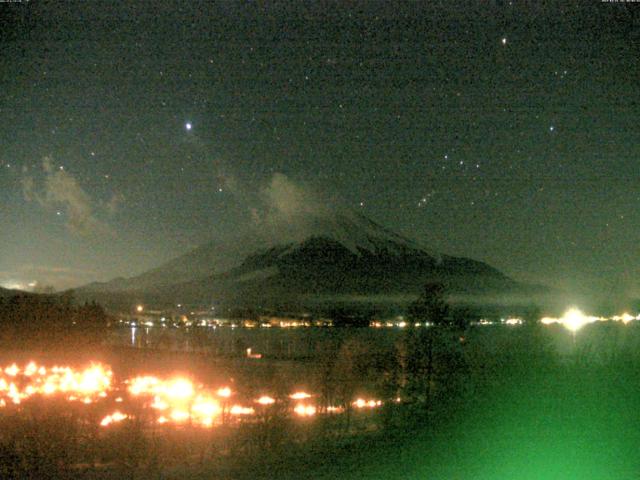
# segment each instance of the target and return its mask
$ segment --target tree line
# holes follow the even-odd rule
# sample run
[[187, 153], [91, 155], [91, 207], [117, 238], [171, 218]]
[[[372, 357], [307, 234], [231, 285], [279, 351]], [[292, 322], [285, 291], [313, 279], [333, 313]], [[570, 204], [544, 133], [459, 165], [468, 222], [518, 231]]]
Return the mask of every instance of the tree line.
[[72, 294], [50, 295], [28, 294], [18, 294], [0, 299], [0, 343], [6, 346], [17, 347], [70, 347], [78, 343], [82, 345], [89, 345], [99, 343], [102, 339], [109, 320], [108, 316], [103, 307], [94, 302], [81, 304], [75, 304]]

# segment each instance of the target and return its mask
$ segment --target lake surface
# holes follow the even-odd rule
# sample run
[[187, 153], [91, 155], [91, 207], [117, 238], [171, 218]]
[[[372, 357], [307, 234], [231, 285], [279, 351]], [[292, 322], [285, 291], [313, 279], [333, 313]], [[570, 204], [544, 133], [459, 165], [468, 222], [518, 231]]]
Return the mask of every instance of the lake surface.
[[[377, 328], [302, 327], [292, 328], [193, 327], [189, 328], [135, 327], [117, 327], [110, 331], [109, 343], [117, 346], [206, 353], [216, 356], [248, 356], [248, 348], [250, 354], [271, 358], [284, 359], [312, 358], [320, 354], [327, 345], [349, 341], [356, 341], [366, 345], [372, 351], [383, 351], [392, 349], [411, 327]], [[611, 356], [640, 352], [640, 325], [636, 321], [625, 325], [618, 322], [603, 322], [589, 325], [574, 333], [557, 324], [540, 327], [551, 348], [563, 357], [580, 356], [583, 360], [598, 361], [608, 361]], [[501, 353], [515, 337], [526, 334], [521, 325], [472, 326], [460, 335], [464, 343], [473, 345], [488, 353]]]

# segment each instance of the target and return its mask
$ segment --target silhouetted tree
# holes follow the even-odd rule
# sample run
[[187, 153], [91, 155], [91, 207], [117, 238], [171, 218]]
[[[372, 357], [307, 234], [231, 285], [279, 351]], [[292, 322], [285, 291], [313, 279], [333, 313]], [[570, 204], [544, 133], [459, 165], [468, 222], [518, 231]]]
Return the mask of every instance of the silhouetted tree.
[[460, 311], [458, 315], [451, 315], [451, 310], [445, 299], [445, 288], [443, 284], [435, 282], [425, 284], [422, 294], [408, 307], [408, 317], [411, 322], [429, 323], [430, 327], [408, 328], [403, 337], [397, 344], [397, 355], [400, 368], [400, 386], [404, 395], [424, 402], [426, 411], [430, 411], [437, 381], [448, 376], [459, 367], [457, 360], [460, 337], [444, 327], [464, 328], [467, 324], [468, 317], [464, 311]]
[[456, 330], [461, 331], [466, 329], [470, 324], [473, 320], [477, 320], [481, 317], [478, 312], [467, 306], [458, 306], [458, 307], [450, 309], [450, 313], [448, 322], [447, 322], [449, 326]]
[[352, 408], [352, 404], [358, 387], [362, 380], [367, 378], [367, 374], [370, 367], [370, 350], [367, 344], [360, 340], [355, 338], [350, 338], [343, 342], [338, 352], [334, 366], [333, 375], [336, 381], [336, 389], [335, 393], [338, 400], [345, 409], [345, 430], [348, 431], [350, 427]]
[[449, 307], [445, 300], [445, 289], [443, 284], [435, 282], [429, 282], [424, 285], [422, 292], [416, 300], [409, 305], [408, 311], [408, 315], [411, 320], [415, 322], [427, 322], [436, 326], [448, 324], [449, 320], [448, 316], [449, 312]]
[[523, 309], [522, 316], [523, 321], [527, 325], [532, 326], [538, 323], [541, 317], [541, 309], [536, 305], [532, 304], [527, 306]]
[[72, 294], [65, 294], [60, 296], [20, 294], [4, 300], [0, 304], [0, 341], [15, 346], [28, 346], [65, 347], [80, 344], [84, 346], [100, 343], [103, 339], [108, 320], [107, 314], [102, 307], [94, 303], [88, 303], [81, 306], [74, 306]]

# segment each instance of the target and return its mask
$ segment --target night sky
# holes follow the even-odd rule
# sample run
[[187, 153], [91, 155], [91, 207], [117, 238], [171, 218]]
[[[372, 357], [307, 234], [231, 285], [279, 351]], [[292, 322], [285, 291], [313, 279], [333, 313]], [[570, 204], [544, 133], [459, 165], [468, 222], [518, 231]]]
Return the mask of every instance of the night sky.
[[0, 285], [15, 286], [36, 282], [61, 288], [143, 272], [212, 238], [224, 239], [250, 224], [264, 207], [264, 191], [276, 182], [324, 195], [436, 250], [486, 261], [516, 279], [569, 288], [595, 287], [601, 292], [640, 295], [640, 9], [636, 5], [588, 0], [533, 6], [528, 2], [221, 2], [214, 8], [202, 2], [44, 2], [0, 3]]

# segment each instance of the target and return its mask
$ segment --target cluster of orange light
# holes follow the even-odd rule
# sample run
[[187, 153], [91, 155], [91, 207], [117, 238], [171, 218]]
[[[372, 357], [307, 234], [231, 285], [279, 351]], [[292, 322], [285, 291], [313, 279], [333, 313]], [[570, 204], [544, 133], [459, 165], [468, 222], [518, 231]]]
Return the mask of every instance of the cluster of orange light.
[[[160, 413], [156, 421], [161, 424], [170, 423], [182, 424], [189, 423], [208, 427], [213, 425], [215, 421], [223, 412], [223, 408], [218, 398], [200, 385], [195, 385], [190, 379], [179, 377], [165, 380], [152, 376], [134, 377], [128, 381], [128, 392], [135, 397], [142, 397], [150, 399], [149, 406]], [[223, 388], [218, 391], [218, 397], [227, 398], [232, 394], [229, 388]]]
[[70, 401], [80, 400], [85, 403], [91, 403], [100, 397], [105, 398], [111, 389], [112, 374], [111, 370], [99, 364], [94, 364], [83, 370], [75, 370], [69, 367], [62, 367], [56, 366], [49, 368], [38, 365], [34, 362], [30, 362], [22, 369], [15, 363], [0, 370], [0, 406], [5, 406], [8, 402], [19, 404], [24, 400], [35, 395], [44, 395], [49, 396], [62, 394]]
[[292, 399], [297, 400], [307, 399], [311, 397], [311, 395], [305, 392], [296, 392], [288, 396]]
[[[233, 416], [245, 416], [255, 414], [255, 408], [237, 404], [230, 404], [229, 400], [233, 393], [229, 387], [221, 387], [214, 392], [200, 385], [195, 385], [191, 380], [180, 377], [168, 380], [163, 380], [156, 377], [147, 376], [133, 378], [127, 382], [129, 393], [134, 396], [145, 396], [152, 399], [149, 406], [161, 413], [157, 420], [159, 424], [174, 423], [179, 424], [188, 423], [208, 427], [213, 425], [226, 414]], [[262, 405], [270, 405], [276, 402], [274, 398], [263, 396], [254, 401]]]
[[[142, 402], [144, 407], [149, 408], [157, 412], [155, 420], [158, 424], [186, 424], [210, 427], [227, 415], [236, 416], [248, 416], [257, 413], [254, 407], [229, 402], [234, 392], [228, 387], [222, 387], [215, 390], [207, 388], [185, 377], [176, 377], [165, 379], [153, 376], [138, 376], [125, 381], [129, 397]], [[108, 368], [100, 364], [92, 364], [84, 369], [74, 369], [70, 367], [47, 367], [30, 362], [22, 368], [15, 363], [0, 370], [0, 407], [4, 407], [10, 403], [17, 404], [35, 395], [48, 396], [58, 395], [70, 401], [79, 401], [89, 403], [108, 397], [109, 393], [118, 392], [113, 401], [121, 404], [124, 400], [122, 394], [112, 383], [113, 372]], [[316, 416], [317, 407], [307, 400], [313, 396], [305, 391], [298, 391], [289, 395], [289, 399], [297, 401], [293, 409], [293, 413], [302, 417]], [[106, 427], [130, 418], [129, 414], [117, 410], [101, 419], [100, 425]], [[380, 400], [366, 400], [359, 398], [352, 405], [357, 408], [370, 408], [382, 405]], [[268, 407], [276, 403], [276, 398], [264, 395], [256, 399], [255, 403], [264, 407]], [[341, 407], [327, 407], [326, 413], [340, 413], [345, 410]]]
[[101, 420], [100, 425], [104, 427], [109, 425], [113, 423], [119, 422], [127, 418], [129, 416], [118, 411], [117, 411], [112, 414], [106, 416]]
[[316, 407], [312, 405], [299, 404], [295, 406], [294, 411], [297, 415], [302, 416], [312, 416], [316, 414]]
[[378, 407], [382, 405], [382, 401], [378, 400], [367, 400], [360, 398], [359, 398], [352, 404], [357, 408], [373, 408]]
[[342, 413], [344, 412], [344, 408], [339, 406], [327, 406], [326, 409], [327, 413], [334, 413], [332, 414], [338, 413]]
[[[179, 378], [168, 381], [163, 381], [154, 377], [137, 377], [130, 381], [129, 392], [133, 395], [147, 395], [153, 398], [150, 407], [163, 412], [156, 420], [158, 424], [182, 424], [189, 422], [193, 425], [209, 427], [225, 412], [233, 416], [243, 416], [252, 415], [256, 413], [254, 408], [235, 404], [227, 407], [225, 400], [232, 396], [232, 392], [227, 386], [217, 390], [216, 396], [224, 400], [219, 400], [206, 393], [199, 392], [197, 388], [188, 380]], [[293, 409], [294, 414], [301, 417], [313, 417], [318, 411], [315, 405], [307, 403], [297, 403]], [[351, 404], [358, 409], [374, 408], [383, 405], [381, 400], [367, 400], [359, 398]], [[103, 419], [102, 425], [107, 426], [128, 417], [117, 412]], [[265, 406], [271, 406], [277, 401], [273, 398], [265, 395], [255, 400], [255, 403]], [[293, 400], [307, 400], [313, 396], [305, 392], [296, 392], [288, 396]], [[328, 406], [325, 412], [335, 414], [344, 412], [344, 408], [339, 406]]]

